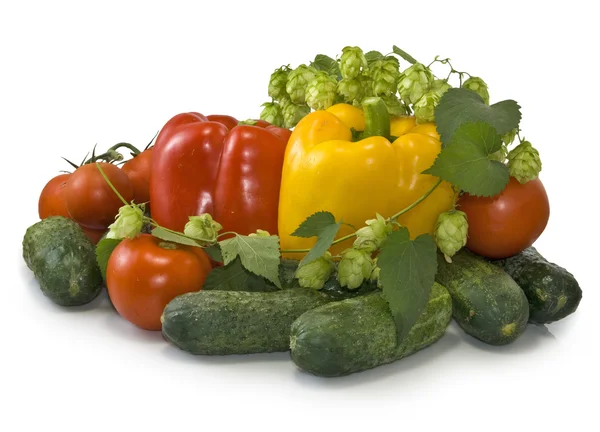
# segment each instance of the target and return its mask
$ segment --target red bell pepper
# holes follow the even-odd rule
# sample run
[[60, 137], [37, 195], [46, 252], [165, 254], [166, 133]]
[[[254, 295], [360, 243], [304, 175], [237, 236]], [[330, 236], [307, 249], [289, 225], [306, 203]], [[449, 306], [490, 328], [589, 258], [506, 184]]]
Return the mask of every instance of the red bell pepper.
[[280, 183], [285, 149], [290, 132], [264, 122], [253, 124], [240, 124], [229, 116], [208, 116], [212, 119], [197, 113], [185, 113], [177, 115], [167, 122], [158, 135], [153, 152], [150, 185], [150, 198], [153, 219], [160, 225], [173, 230], [182, 231], [190, 216], [209, 212], [214, 219], [223, 225], [223, 231], [232, 231], [242, 234], [250, 234], [260, 228], [276, 235]]

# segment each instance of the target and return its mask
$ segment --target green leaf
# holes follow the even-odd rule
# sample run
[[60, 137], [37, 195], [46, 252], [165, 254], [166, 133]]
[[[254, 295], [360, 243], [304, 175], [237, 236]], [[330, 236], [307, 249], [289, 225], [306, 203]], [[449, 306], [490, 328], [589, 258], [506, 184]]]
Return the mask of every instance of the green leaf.
[[220, 247], [218, 244], [215, 244], [204, 248], [204, 250], [210, 258], [217, 262], [223, 262], [223, 259]]
[[185, 245], [199, 247], [197, 241], [182, 234], [171, 230], [166, 229], [162, 227], [157, 227], [152, 230], [152, 235], [162, 240]]
[[272, 282], [279, 288], [281, 288], [279, 277], [278, 269], [280, 261], [279, 240], [279, 236], [257, 236], [253, 237], [236, 234], [235, 237], [219, 242], [224, 262], [227, 265], [239, 256], [242, 264], [247, 270]]
[[432, 237], [426, 233], [411, 241], [407, 228], [403, 227], [396, 231], [392, 232], [381, 248], [378, 258], [378, 265], [380, 269], [379, 280], [382, 286], [383, 294], [388, 303], [396, 324], [397, 342], [401, 342], [423, 312], [426, 307], [437, 269], [436, 245]]
[[410, 63], [413, 64], [417, 63], [417, 60], [413, 57], [395, 45], [393, 45], [393, 51], [394, 53]]
[[384, 58], [383, 54], [381, 52], [377, 51], [370, 51], [365, 54], [365, 58], [366, 58], [368, 64], [370, 64], [373, 62]]
[[511, 131], [518, 127], [521, 119], [520, 106], [514, 100], [507, 100], [488, 106], [478, 94], [471, 90], [459, 88], [453, 88], [444, 93], [435, 111], [435, 121], [437, 130], [441, 136], [442, 144], [447, 145], [458, 128], [465, 123], [483, 121], [493, 126], [498, 134], [502, 135]]
[[103, 278], [106, 282], [106, 271], [109, 259], [113, 251], [122, 240], [121, 239], [102, 238], [98, 243], [95, 250], [96, 260], [100, 269]]
[[301, 262], [299, 266], [305, 265], [315, 260], [323, 255], [329, 248], [333, 242], [343, 221], [336, 222], [334, 215], [329, 212], [321, 211], [310, 216], [304, 221], [300, 225], [292, 234], [293, 236], [306, 238], [317, 237], [317, 241]]
[[263, 292], [276, 291], [277, 287], [273, 284], [269, 283], [262, 277], [258, 276], [244, 268], [239, 257], [225, 266], [215, 268], [208, 274], [203, 286], [203, 290], [239, 291], [258, 292]]
[[503, 164], [495, 160], [490, 160], [489, 155], [499, 150], [502, 144], [502, 138], [493, 127], [486, 123], [479, 122], [462, 124], [455, 132], [450, 142], [439, 154], [432, 167], [423, 173], [436, 176], [453, 184], [464, 191], [476, 196], [492, 196], [501, 192], [508, 182], [509, 178], [508, 168]]
[[339, 66], [337, 61], [326, 55], [322, 54], [316, 54], [315, 58], [311, 64], [311, 66], [318, 70], [323, 71], [329, 74], [334, 75], [340, 75]]
[[318, 236], [324, 228], [331, 225], [336, 223], [334, 215], [330, 212], [320, 211], [310, 216], [304, 221], [300, 225], [291, 235], [293, 236], [307, 238]]

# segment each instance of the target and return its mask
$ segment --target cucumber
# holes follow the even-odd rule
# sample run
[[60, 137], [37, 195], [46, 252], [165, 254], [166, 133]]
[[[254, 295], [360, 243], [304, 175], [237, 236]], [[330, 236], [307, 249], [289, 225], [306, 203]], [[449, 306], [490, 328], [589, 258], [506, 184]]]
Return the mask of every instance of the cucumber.
[[463, 250], [451, 258], [453, 263], [447, 263], [442, 255], [438, 254], [438, 269], [436, 277], [436, 281], [446, 286], [452, 298], [454, 318], [466, 333], [482, 341], [492, 345], [502, 345], [510, 343], [519, 337], [525, 330], [529, 316], [529, 308], [526, 296], [523, 291], [511, 277], [501, 269], [467, 250]]
[[341, 376], [361, 371], [398, 360], [426, 347], [439, 339], [444, 333], [452, 316], [452, 308], [450, 295], [444, 287], [436, 283], [432, 289], [426, 309], [404, 339], [397, 344], [395, 323], [387, 303], [379, 292], [359, 297], [331, 303], [311, 310], [303, 314], [292, 324], [290, 342], [292, 360], [301, 369], [318, 376], [329, 377]]
[[24, 260], [33, 273], [39, 284], [42, 292], [55, 303], [64, 306], [76, 306], [86, 304], [98, 296], [102, 289], [102, 279], [95, 255], [95, 247], [87, 237], [79, 225], [70, 219], [60, 216], [53, 216], [36, 223], [27, 229], [22, 243]]
[[582, 298], [582, 291], [574, 276], [565, 269], [553, 263], [548, 262], [533, 246], [515, 256], [491, 262], [498, 265], [513, 278], [523, 290], [529, 302], [529, 321], [534, 323], [543, 324], [554, 322], [563, 318], [575, 312]]
[[328, 301], [326, 297], [311, 289], [297, 288], [271, 292], [251, 292], [214, 290], [189, 293], [174, 298], [166, 307], [161, 318], [162, 322], [162, 332], [166, 339], [181, 349], [193, 354], [212, 355], [242, 354], [285, 351], [289, 351], [290, 326], [295, 319], [308, 310], [324, 304]]

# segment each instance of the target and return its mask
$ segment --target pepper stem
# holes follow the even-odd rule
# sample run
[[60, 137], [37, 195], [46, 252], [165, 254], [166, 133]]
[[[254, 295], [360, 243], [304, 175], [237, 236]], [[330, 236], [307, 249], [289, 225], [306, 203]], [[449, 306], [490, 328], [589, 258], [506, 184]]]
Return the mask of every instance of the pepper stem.
[[365, 129], [361, 136], [362, 139], [373, 136], [382, 136], [386, 138], [390, 136], [390, 117], [386, 106], [382, 99], [378, 97], [369, 97], [364, 99], [362, 103], [365, 119]]

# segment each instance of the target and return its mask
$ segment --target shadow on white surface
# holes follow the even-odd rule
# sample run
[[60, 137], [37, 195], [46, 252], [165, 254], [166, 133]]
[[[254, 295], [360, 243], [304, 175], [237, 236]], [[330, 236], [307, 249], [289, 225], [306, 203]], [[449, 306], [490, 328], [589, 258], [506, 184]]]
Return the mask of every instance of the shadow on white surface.
[[470, 336], [463, 332], [463, 338], [466, 343], [478, 349], [498, 354], [507, 355], [523, 354], [534, 350], [539, 349], [540, 345], [550, 343], [556, 343], [557, 339], [546, 326], [540, 325], [528, 324], [525, 332], [510, 344], [496, 346], [487, 344], [475, 338]]
[[200, 366], [217, 366], [241, 364], [250, 364], [261, 363], [266, 364], [276, 362], [291, 362], [290, 353], [288, 352], [263, 353], [239, 355], [224, 355], [220, 356], [194, 355], [180, 349], [164, 340], [167, 345], [162, 349], [162, 353], [167, 359], [179, 362], [184, 362], [188, 364], [196, 364]]

